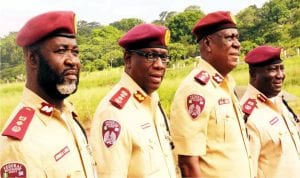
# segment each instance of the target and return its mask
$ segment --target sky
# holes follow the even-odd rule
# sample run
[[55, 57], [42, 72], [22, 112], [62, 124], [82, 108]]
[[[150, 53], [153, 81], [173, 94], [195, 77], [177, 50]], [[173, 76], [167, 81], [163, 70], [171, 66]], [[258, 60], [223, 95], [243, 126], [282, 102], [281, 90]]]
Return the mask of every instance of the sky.
[[223, 10], [230, 11], [235, 14], [241, 10], [251, 5], [255, 5], [260, 8], [267, 0], [146, 0], [71, 0], [0, 0], [0, 37], [4, 37], [13, 31], [18, 31], [25, 23], [28, 20], [32, 17], [41, 13], [54, 10], [71, 10], [75, 12], [78, 20], [84, 20], [88, 22], [92, 22], [94, 21], [98, 22], [102, 25], [107, 25], [113, 22], [118, 21], [124, 18], [138, 18], [149, 23], [159, 18], [159, 14], [164, 11], [171, 11], [182, 12], [186, 8], [191, 5], [199, 6], [204, 13], [209, 13], [214, 11]]

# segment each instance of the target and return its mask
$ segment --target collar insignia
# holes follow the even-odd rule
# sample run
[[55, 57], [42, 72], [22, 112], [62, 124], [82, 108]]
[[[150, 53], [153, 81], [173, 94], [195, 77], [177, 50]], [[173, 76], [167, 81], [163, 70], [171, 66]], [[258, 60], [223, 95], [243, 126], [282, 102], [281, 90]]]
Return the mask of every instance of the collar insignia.
[[39, 110], [41, 113], [46, 115], [49, 116], [52, 114], [54, 108], [53, 105], [43, 102], [42, 104], [41, 102], [41, 108]]
[[212, 77], [215, 82], [219, 84], [225, 79], [220, 75], [217, 73]]
[[144, 101], [146, 97], [139, 91], [136, 91], [134, 94], [134, 98], [139, 102], [143, 102]]

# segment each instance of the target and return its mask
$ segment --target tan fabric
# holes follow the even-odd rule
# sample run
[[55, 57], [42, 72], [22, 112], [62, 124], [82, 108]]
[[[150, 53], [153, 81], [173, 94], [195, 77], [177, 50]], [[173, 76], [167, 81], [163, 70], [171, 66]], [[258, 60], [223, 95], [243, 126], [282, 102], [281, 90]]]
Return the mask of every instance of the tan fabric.
[[263, 95], [250, 84], [241, 100], [242, 105], [249, 99], [255, 99], [257, 105], [248, 118], [247, 125], [250, 138], [250, 146], [253, 157], [254, 167], [255, 172], [258, 178], [298, 178], [300, 174], [300, 157], [299, 159], [300, 151], [300, 140], [297, 125], [292, 116], [282, 102], [281, 96], [276, 97], [274, 105], [268, 98], [265, 102], [263, 102], [257, 98], [258, 94]]
[[[27, 173], [27, 177], [32, 178], [38, 177], [39, 178], [48, 177], [52, 178], [61, 177], [76, 177], [81, 178], [86, 177], [90, 178], [95, 177], [94, 164], [89, 147], [87, 143], [84, 135], [78, 124], [74, 121], [72, 116], [73, 108], [69, 103], [65, 102], [65, 106], [62, 113], [54, 108], [51, 116], [40, 113], [41, 103], [46, 101], [43, 100], [31, 91], [25, 88], [24, 91], [22, 100], [15, 110], [6, 124], [7, 126], [15, 116], [18, 111], [25, 106], [33, 108], [36, 111], [25, 135], [22, 140], [16, 140], [10, 137], [2, 136], [0, 138], [0, 168], [9, 163], [20, 163], [24, 165]], [[62, 119], [61, 115], [64, 115], [66, 122]]]
[[[175, 168], [169, 141], [169, 133], [167, 132], [165, 123], [161, 112], [158, 107], [159, 98], [156, 92], [149, 96], [146, 95], [142, 90], [125, 72], [120, 81], [102, 101], [98, 107], [92, 123], [91, 134], [91, 143], [95, 153], [95, 158], [97, 163], [98, 175], [102, 178], [121, 178], [125, 177], [132, 178], [172, 178], [176, 177]], [[116, 141], [111, 147], [107, 147], [103, 140], [102, 128], [103, 124], [107, 120], [112, 120], [118, 122], [120, 125], [120, 133]], [[122, 109], [119, 109], [111, 104], [109, 101], [112, 96], [122, 87], [123, 87], [129, 90], [131, 94], [130, 98]], [[139, 102], [133, 96], [136, 91], [140, 92], [146, 97], [144, 101]]]
[[[171, 134], [174, 140], [176, 154], [183, 155], [199, 156], [200, 168], [199, 168], [204, 178], [252, 178], [252, 167], [248, 141], [244, 122], [239, 104], [233, 93], [234, 81], [229, 76], [219, 83], [214, 80], [212, 76], [220, 75], [212, 66], [205, 61], [201, 59], [199, 66], [188, 75], [181, 84], [176, 92], [171, 108], [170, 122], [171, 124]], [[205, 104], [203, 109], [197, 118], [192, 118], [188, 110], [187, 99], [191, 94], [201, 95], [205, 100]], [[207, 71], [210, 77], [206, 84], [199, 83], [193, 77], [202, 71]]]

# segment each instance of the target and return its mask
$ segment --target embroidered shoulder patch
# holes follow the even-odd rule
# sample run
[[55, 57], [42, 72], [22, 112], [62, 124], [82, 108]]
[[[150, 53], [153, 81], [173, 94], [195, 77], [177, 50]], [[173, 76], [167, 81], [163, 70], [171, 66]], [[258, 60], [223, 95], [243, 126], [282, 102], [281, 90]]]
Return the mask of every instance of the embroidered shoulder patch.
[[245, 114], [250, 115], [253, 111], [256, 106], [257, 102], [255, 99], [252, 99], [250, 98], [243, 104], [242, 109], [242, 110]]
[[1, 176], [1, 178], [26, 178], [27, 174], [26, 176], [26, 168], [23, 164], [15, 162], [11, 162], [11, 163], [6, 164], [2, 166], [0, 170]]
[[208, 72], [203, 70], [202, 71], [198, 73], [198, 74], [194, 76], [194, 79], [199, 83], [203, 85], [206, 85], [210, 78], [210, 76]]
[[102, 126], [102, 135], [104, 143], [105, 144], [107, 148], [109, 148], [116, 143], [117, 140], [119, 136], [121, 130], [121, 126], [117, 121], [111, 120], [105, 120]]
[[31, 122], [35, 112], [35, 110], [29, 107], [24, 107], [19, 110], [19, 111], [6, 128], [2, 134], [4, 136], [6, 136], [14, 138], [20, 140], [22, 140]]
[[197, 118], [201, 112], [202, 112], [205, 105], [205, 99], [201, 96], [196, 94], [192, 94], [187, 97], [187, 105], [188, 111], [190, 115], [193, 119]]
[[109, 100], [113, 106], [118, 107], [116, 108], [121, 109], [123, 108], [130, 97], [131, 95], [128, 89], [127, 89], [123, 87], [119, 89], [116, 94], [114, 94], [110, 100]]

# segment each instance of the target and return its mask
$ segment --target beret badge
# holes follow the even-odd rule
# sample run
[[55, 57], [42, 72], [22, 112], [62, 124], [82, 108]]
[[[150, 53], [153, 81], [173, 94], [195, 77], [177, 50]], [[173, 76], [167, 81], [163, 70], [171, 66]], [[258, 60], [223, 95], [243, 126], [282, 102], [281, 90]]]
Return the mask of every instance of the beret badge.
[[77, 32], [77, 17], [75, 13], [74, 15], [74, 27], [75, 35]]
[[236, 24], [237, 24], [235, 16], [230, 12], [229, 14], [233, 23]]
[[165, 41], [165, 46], [168, 46], [170, 42], [170, 30], [166, 29], [165, 34], [165, 39], [164, 37]]

